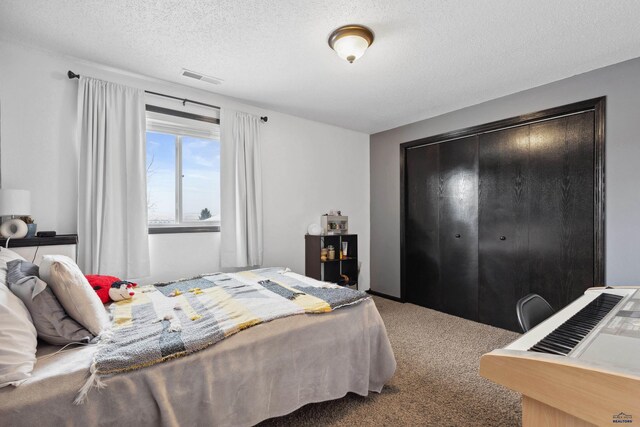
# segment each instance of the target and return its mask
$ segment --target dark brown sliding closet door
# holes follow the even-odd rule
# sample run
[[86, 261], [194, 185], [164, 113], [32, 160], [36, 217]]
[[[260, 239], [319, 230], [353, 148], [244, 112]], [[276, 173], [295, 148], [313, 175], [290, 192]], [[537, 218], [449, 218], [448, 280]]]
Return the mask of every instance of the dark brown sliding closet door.
[[476, 321], [478, 314], [478, 140], [477, 135], [466, 138], [439, 144], [440, 195], [439, 200], [439, 239], [442, 300], [442, 311]]
[[514, 306], [519, 299], [531, 292], [542, 296], [556, 309], [562, 308], [581, 295], [585, 289], [594, 283], [594, 177], [593, 173], [594, 151], [594, 113], [590, 111], [519, 127], [480, 135], [479, 162], [480, 180], [479, 195], [479, 321], [508, 329], [519, 330]]
[[529, 225], [530, 292], [542, 295], [557, 310], [579, 297], [587, 286], [594, 284], [594, 190], [593, 166], [594, 162], [594, 111], [589, 111], [536, 124], [530, 126], [530, 162], [532, 174]]
[[530, 293], [540, 294], [558, 311], [575, 300], [589, 287], [601, 285], [604, 279], [604, 98], [598, 98], [422, 139], [400, 145], [404, 168], [402, 180], [403, 235], [402, 294], [407, 301], [469, 319], [519, 332], [516, 310], [516, 301]]
[[529, 233], [528, 229], [530, 196], [529, 127], [523, 126], [482, 134], [479, 138], [479, 268], [479, 290], [478, 297], [480, 322], [512, 330], [518, 329], [515, 305], [520, 297], [527, 294], [529, 289], [529, 266], [528, 253]]
[[438, 145], [430, 145], [407, 150], [406, 165], [406, 211], [405, 234], [410, 237], [405, 240], [405, 259], [406, 273], [405, 280], [412, 285], [407, 288], [407, 301], [438, 310], [441, 310], [441, 292], [439, 262], [439, 217], [438, 200], [439, 196]]

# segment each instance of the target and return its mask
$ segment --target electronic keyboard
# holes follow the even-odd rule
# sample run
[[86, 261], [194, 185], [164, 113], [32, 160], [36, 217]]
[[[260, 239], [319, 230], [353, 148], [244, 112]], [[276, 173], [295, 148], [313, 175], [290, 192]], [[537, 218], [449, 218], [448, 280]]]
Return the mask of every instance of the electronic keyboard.
[[640, 290], [636, 289], [593, 289], [586, 291], [584, 295], [506, 347], [507, 350], [518, 350], [576, 358], [597, 363], [602, 363], [640, 374]]
[[505, 347], [483, 355], [480, 362], [480, 375], [523, 394], [523, 426], [554, 425], [560, 426], [567, 425], [585, 426], [640, 422], [640, 287], [617, 287], [613, 288], [593, 288], [586, 291], [582, 296]]

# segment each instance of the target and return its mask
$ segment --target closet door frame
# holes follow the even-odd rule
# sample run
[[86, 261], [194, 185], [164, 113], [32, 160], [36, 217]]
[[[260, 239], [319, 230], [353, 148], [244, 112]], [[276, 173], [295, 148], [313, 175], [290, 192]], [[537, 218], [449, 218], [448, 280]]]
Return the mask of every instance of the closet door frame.
[[444, 143], [471, 136], [493, 131], [540, 122], [564, 116], [590, 111], [594, 111], [594, 231], [594, 286], [603, 286], [605, 281], [605, 144], [606, 96], [603, 96], [561, 106], [522, 115], [440, 134], [407, 142], [400, 145], [400, 191], [401, 203], [400, 207], [401, 271], [401, 301], [406, 302], [406, 297], [405, 232], [406, 208], [406, 155], [409, 148], [426, 145]]

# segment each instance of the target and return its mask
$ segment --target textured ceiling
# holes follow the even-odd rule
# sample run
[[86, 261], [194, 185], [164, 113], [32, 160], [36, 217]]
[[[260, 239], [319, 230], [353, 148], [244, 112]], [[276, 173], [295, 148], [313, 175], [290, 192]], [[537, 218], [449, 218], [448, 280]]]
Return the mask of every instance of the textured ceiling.
[[[263, 0], [226, 1], [200, 0], [165, 1], [155, 0], [1, 0], [0, 5], [0, 37], [29, 44], [103, 64], [236, 97], [267, 108], [368, 133], [372, 133], [433, 116], [622, 61], [640, 56], [640, 1], [545, 0], [464, 0], [343, 0], [339, 1]], [[365, 56], [352, 65], [342, 60], [327, 46], [327, 37], [335, 27], [351, 23], [365, 24], [375, 32], [376, 40]], [[210, 86], [178, 76], [182, 67], [224, 79], [221, 86]]]

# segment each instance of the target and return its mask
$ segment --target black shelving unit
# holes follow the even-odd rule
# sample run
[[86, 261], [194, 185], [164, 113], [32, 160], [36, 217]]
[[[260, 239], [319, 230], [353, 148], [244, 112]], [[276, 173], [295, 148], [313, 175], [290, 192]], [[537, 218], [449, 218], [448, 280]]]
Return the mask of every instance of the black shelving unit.
[[[33, 247], [59, 245], [74, 245], [78, 243], [78, 238], [77, 234], [64, 234], [62, 235], [57, 235], [53, 237], [43, 237], [21, 238], [14, 238], [9, 241], [9, 249], [19, 247]], [[6, 245], [6, 238], [0, 238], [0, 246], [5, 247]]]
[[[353, 234], [342, 234], [338, 235], [305, 235], [305, 275], [312, 278], [333, 283], [344, 284], [344, 279], [342, 275], [348, 276], [349, 280], [348, 285], [358, 287], [358, 252], [357, 235]], [[321, 261], [321, 249], [329, 246], [332, 245], [335, 249], [335, 260]], [[342, 242], [348, 242], [347, 257], [340, 259], [341, 246]]]

